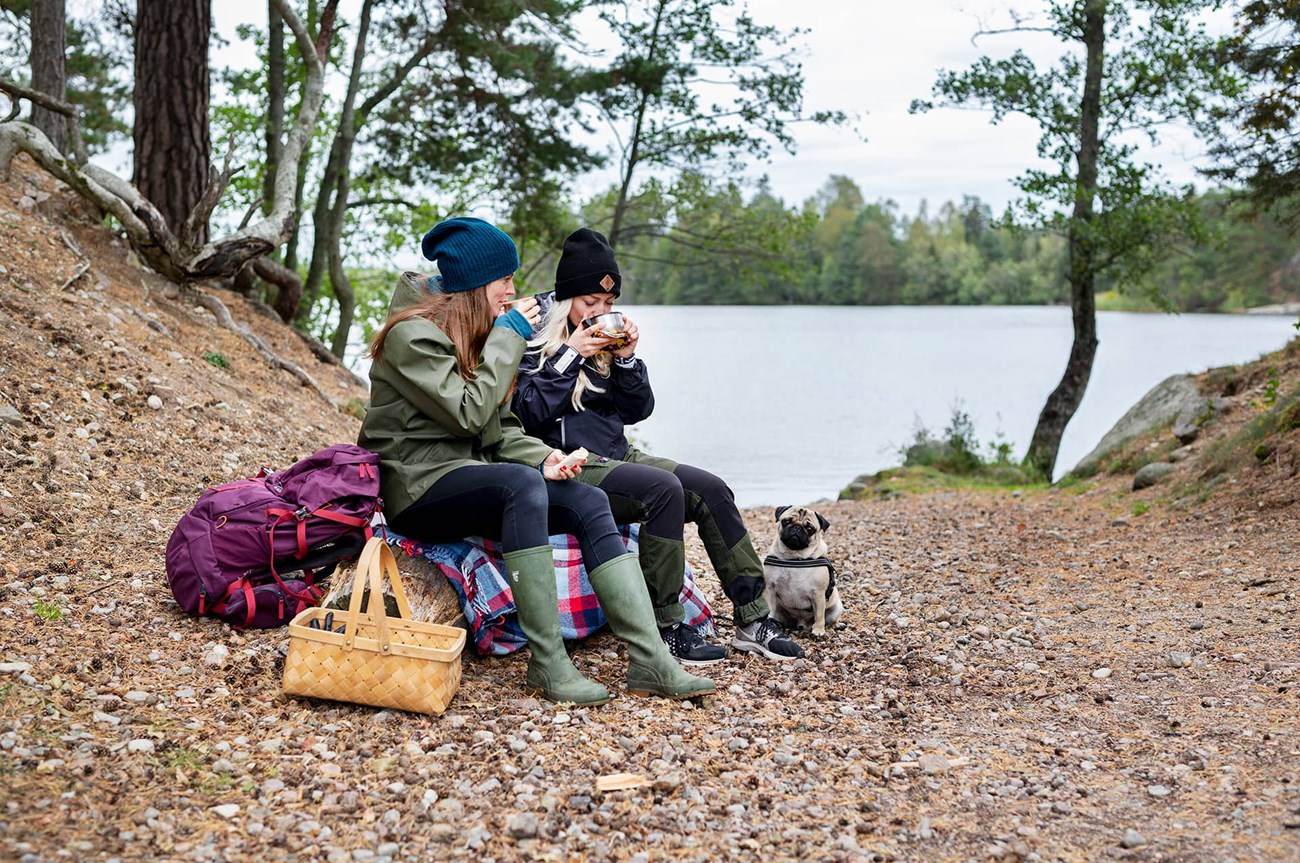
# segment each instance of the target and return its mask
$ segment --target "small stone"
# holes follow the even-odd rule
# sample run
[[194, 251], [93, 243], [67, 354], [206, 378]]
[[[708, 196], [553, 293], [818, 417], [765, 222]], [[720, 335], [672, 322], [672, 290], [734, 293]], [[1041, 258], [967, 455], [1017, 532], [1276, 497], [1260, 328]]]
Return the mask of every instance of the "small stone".
[[1108, 667], [1101, 667], [1092, 672], [1091, 676], [1096, 679], [1106, 679], [1110, 677], [1113, 671]]
[[24, 420], [20, 412], [12, 406], [8, 405], [0, 405], [0, 425], [24, 425]]
[[5, 662], [0, 664], [0, 673], [12, 673], [21, 674], [30, 671], [32, 667], [31, 664], [23, 662]]
[[681, 787], [684, 782], [684, 778], [681, 773], [674, 772], [670, 772], [654, 778], [653, 785], [654, 790], [664, 792], [669, 792], [674, 791]]
[[1153, 797], [1160, 798], [1166, 797], [1171, 793], [1171, 789], [1162, 785], [1152, 785], [1147, 788], [1148, 794]]
[[1177, 469], [1174, 465], [1167, 462], [1154, 462], [1141, 467], [1134, 476], [1132, 487], [1135, 491], [1154, 485]]
[[155, 745], [153, 741], [145, 738], [139, 738], [129, 741], [127, 748], [131, 752], [147, 753], [151, 753], [155, 751]]
[[230, 819], [234, 817], [240, 810], [240, 805], [232, 803], [228, 803], [211, 807], [210, 811], [223, 818]]
[[1138, 848], [1148, 844], [1146, 839], [1135, 829], [1130, 828], [1125, 830], [1120, 842], [1121, 847], [1128, 849]]
[[154, 410], [160, 410], [163, 406], [163, 401], [157, 394], [148, 396], [147, 403], [148, 407]]
[[229, 650], [223, 644], [211, 643], [205, 653], [203, 659], [205, 664], [213, 666], [219, 666], [225, 663], [229, 655]]
[[947, 757], [941, 754], [930, 754], [921, 756], [918, 760], [922, 773], [930, 775], [947, 774], [951, 769], [951, 765]]
[[507, 818], [506, 825], [506, 833], [514, 839], [526, 839], [536, 837], [538, 830], [538, 820], [535, 814], [529, 813], [514, 813]]

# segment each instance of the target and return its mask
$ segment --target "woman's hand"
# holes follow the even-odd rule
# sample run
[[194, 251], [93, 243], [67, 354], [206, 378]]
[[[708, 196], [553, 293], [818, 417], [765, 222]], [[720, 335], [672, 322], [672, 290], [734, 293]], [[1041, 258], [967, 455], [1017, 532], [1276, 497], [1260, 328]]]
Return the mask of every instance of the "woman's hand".
[[597, 326], [585, 327], [580, 326], [573, 331], [567, 340], [567, 344], [574, 348], [582, 357], [587, 358], [602, 350], [606, 349], [612, 340], [608, 337], [603, 335], [596, 335], [599, 328]]
[[504, 314], [508, 309], [512, 308], [517, 311], [525, 317], [535, 331], [541, 320], [541, 311], [536, 298], [532, 296], [529, 296], [517, 301], [511, 306], [502, 307], [501, 313]]
[[631, 319], [624, 315], [625, 325], [625, 337], [626, 341], [622, 347], [612, 351], [613, 355], [616, 357], [625, 359], [633, 356], [639, 340], [639, 331], [636, 325]]
[[567, 455], [562, 450], [554, 449], [545, 459], [542, 470], [544, 478], [550, 480], [566, 480], [578, 475], [582, 469], [580, 465], [569, 466], [561, 464]]

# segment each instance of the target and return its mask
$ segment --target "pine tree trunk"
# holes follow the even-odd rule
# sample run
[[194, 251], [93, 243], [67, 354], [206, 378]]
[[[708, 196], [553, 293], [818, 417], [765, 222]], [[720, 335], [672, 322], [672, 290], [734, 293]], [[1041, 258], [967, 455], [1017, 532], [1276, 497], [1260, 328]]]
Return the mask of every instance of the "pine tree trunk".
[[[138, 0], [135, 32], [134, 153], [134, 185], [156, 206], [170, 228], [177, 234], [202, 195], [209, 179], [210, 159], [208, 42], [211, 25], [210, 0]], [[207, 240], [205, 225], [200, 240]]]
[[263, 211], [268, 214], [273, 206], [275, 177], [282, 153], [286, 87], [285, 72], [284, 27], [282, 18], [273, 1], [268, 3], [268, 51], [267, 82], [268, 112], [265, 143], [266, 151], [266, 163], [263, 176]]
[[1070, 284], [1074, 337], [1065, 373], [1041, 411], [1025, 460], [1027, 464], [1050, 479], [1053, 472], [1066, 426], [1080, 405], [1090, 378], [1098, 344], [1096, 322], [1095, 287], [1095, 244], [1092, 234], [1098, 172], [1099, 126], [1103, 72], [1106, 0], [1086, 0], [1083, 39], [1086, 50], [1086, 68], [1080, 115], [1080, 144], [1077, 157], [1078, 169], [1075, 202], [1068, 229], [1068, 280]]
[[[64, 0], [34, 0], [31, 7], [31, 53], [32, 89], [46, 94], [60, 101], [66, 101], [66, 24]], [[42, 131], [60, 153], [68, 153], [67, 128], [67, 116], [33, 104], [31, 123]]]

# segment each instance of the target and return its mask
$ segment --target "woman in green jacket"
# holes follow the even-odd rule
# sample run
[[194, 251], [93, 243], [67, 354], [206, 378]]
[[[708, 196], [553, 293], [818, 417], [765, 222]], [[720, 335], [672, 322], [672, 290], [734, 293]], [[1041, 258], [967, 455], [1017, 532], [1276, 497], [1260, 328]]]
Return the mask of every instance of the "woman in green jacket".
[[508, 407], [516, 370], [539, 315], [535, 300], [525, 299], [507, 311], [519, 258], [511, 237], [480, 219], [458, 218], [442, 221], [423, 237], [423, 254], [438, 264], [439, 277], [404, 276], [391, 301], [388, 319], [371, 344], [371, 397], [358, 444], [380, 455], [381, 491], [392, 527], [400, 533], [427, 542], [452, 541], [468, 535], [499, 536], [521, 626], [530, 644], [527, 689], [559, 703], [600, 704], [610, 700], [606, 688], [583, 677], [571, 663], [560, 635], [556, 582], [549, 533], [572, 533], [578, 538], [593, 589], [614, 633], [628, 643], [628, 692], [685, 698], [714, 692], [713, 683], [682, 671], [661, 642], [636, 555], [626, 552], [604, 496], [597, 488], [566, 481], [575, 471], [560, 464], [565, 454], [524, 433]]

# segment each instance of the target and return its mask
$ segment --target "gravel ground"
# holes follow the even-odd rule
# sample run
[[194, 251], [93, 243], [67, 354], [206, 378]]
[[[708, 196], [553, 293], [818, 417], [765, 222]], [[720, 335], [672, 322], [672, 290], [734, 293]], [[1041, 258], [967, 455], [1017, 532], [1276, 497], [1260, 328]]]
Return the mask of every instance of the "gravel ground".
[[[1187, 458], [1164, 484], [1134, 494], [1120, 475], [1051, 490], [961, 492], [825, 505], [847, 626], [807, 645], [809, 658], [785, 665], [740, 655], [709, 669], [720, 690], [711, 707], [624, 696], [598, 709], [567, 709], [522, 696], [525, 658], [466, 658], [462, 688], [444, 716], [430, 717], [286, 698], [280, 692], [285, 632], [241, 632], [179, 613], [165, 585], [161, 554], [172, 525], [205, 485], [355, 438], [356, 421], [265, 361], [185, 297], [131, 268], [122, 250], [57, 189], [19, 174], [0, 196], [0, 504], [0, 860], [638, 860], [1197, 861], [1300, 860], [1300, 742], [1297, 719], [1295, 463], [1234, 477], [1205, 499], [1168, 491], [1201, 468]], [[301, 342], [231, 295], [222, 295], [236, 318], [305, 370], [339, 404], [361, 393], [344, 371], [314, 363]], [[617, 640], [601, 634], [574, 648], [578, 667], [620, 690], [626, 658]], [[769, 543], [776, 523], [768, 510], [745, 513], [760, 547]], [[697, 541], [688, 553], [711, 597], [722, 597]], [[596, 781], [615, 772], [635, 775], [638, 787], [602, 793]], [[83, 254], [92, 270], [63, 290]], [[1245, 400], [1231, 413], [1243, 422], [1254, 408]]]

